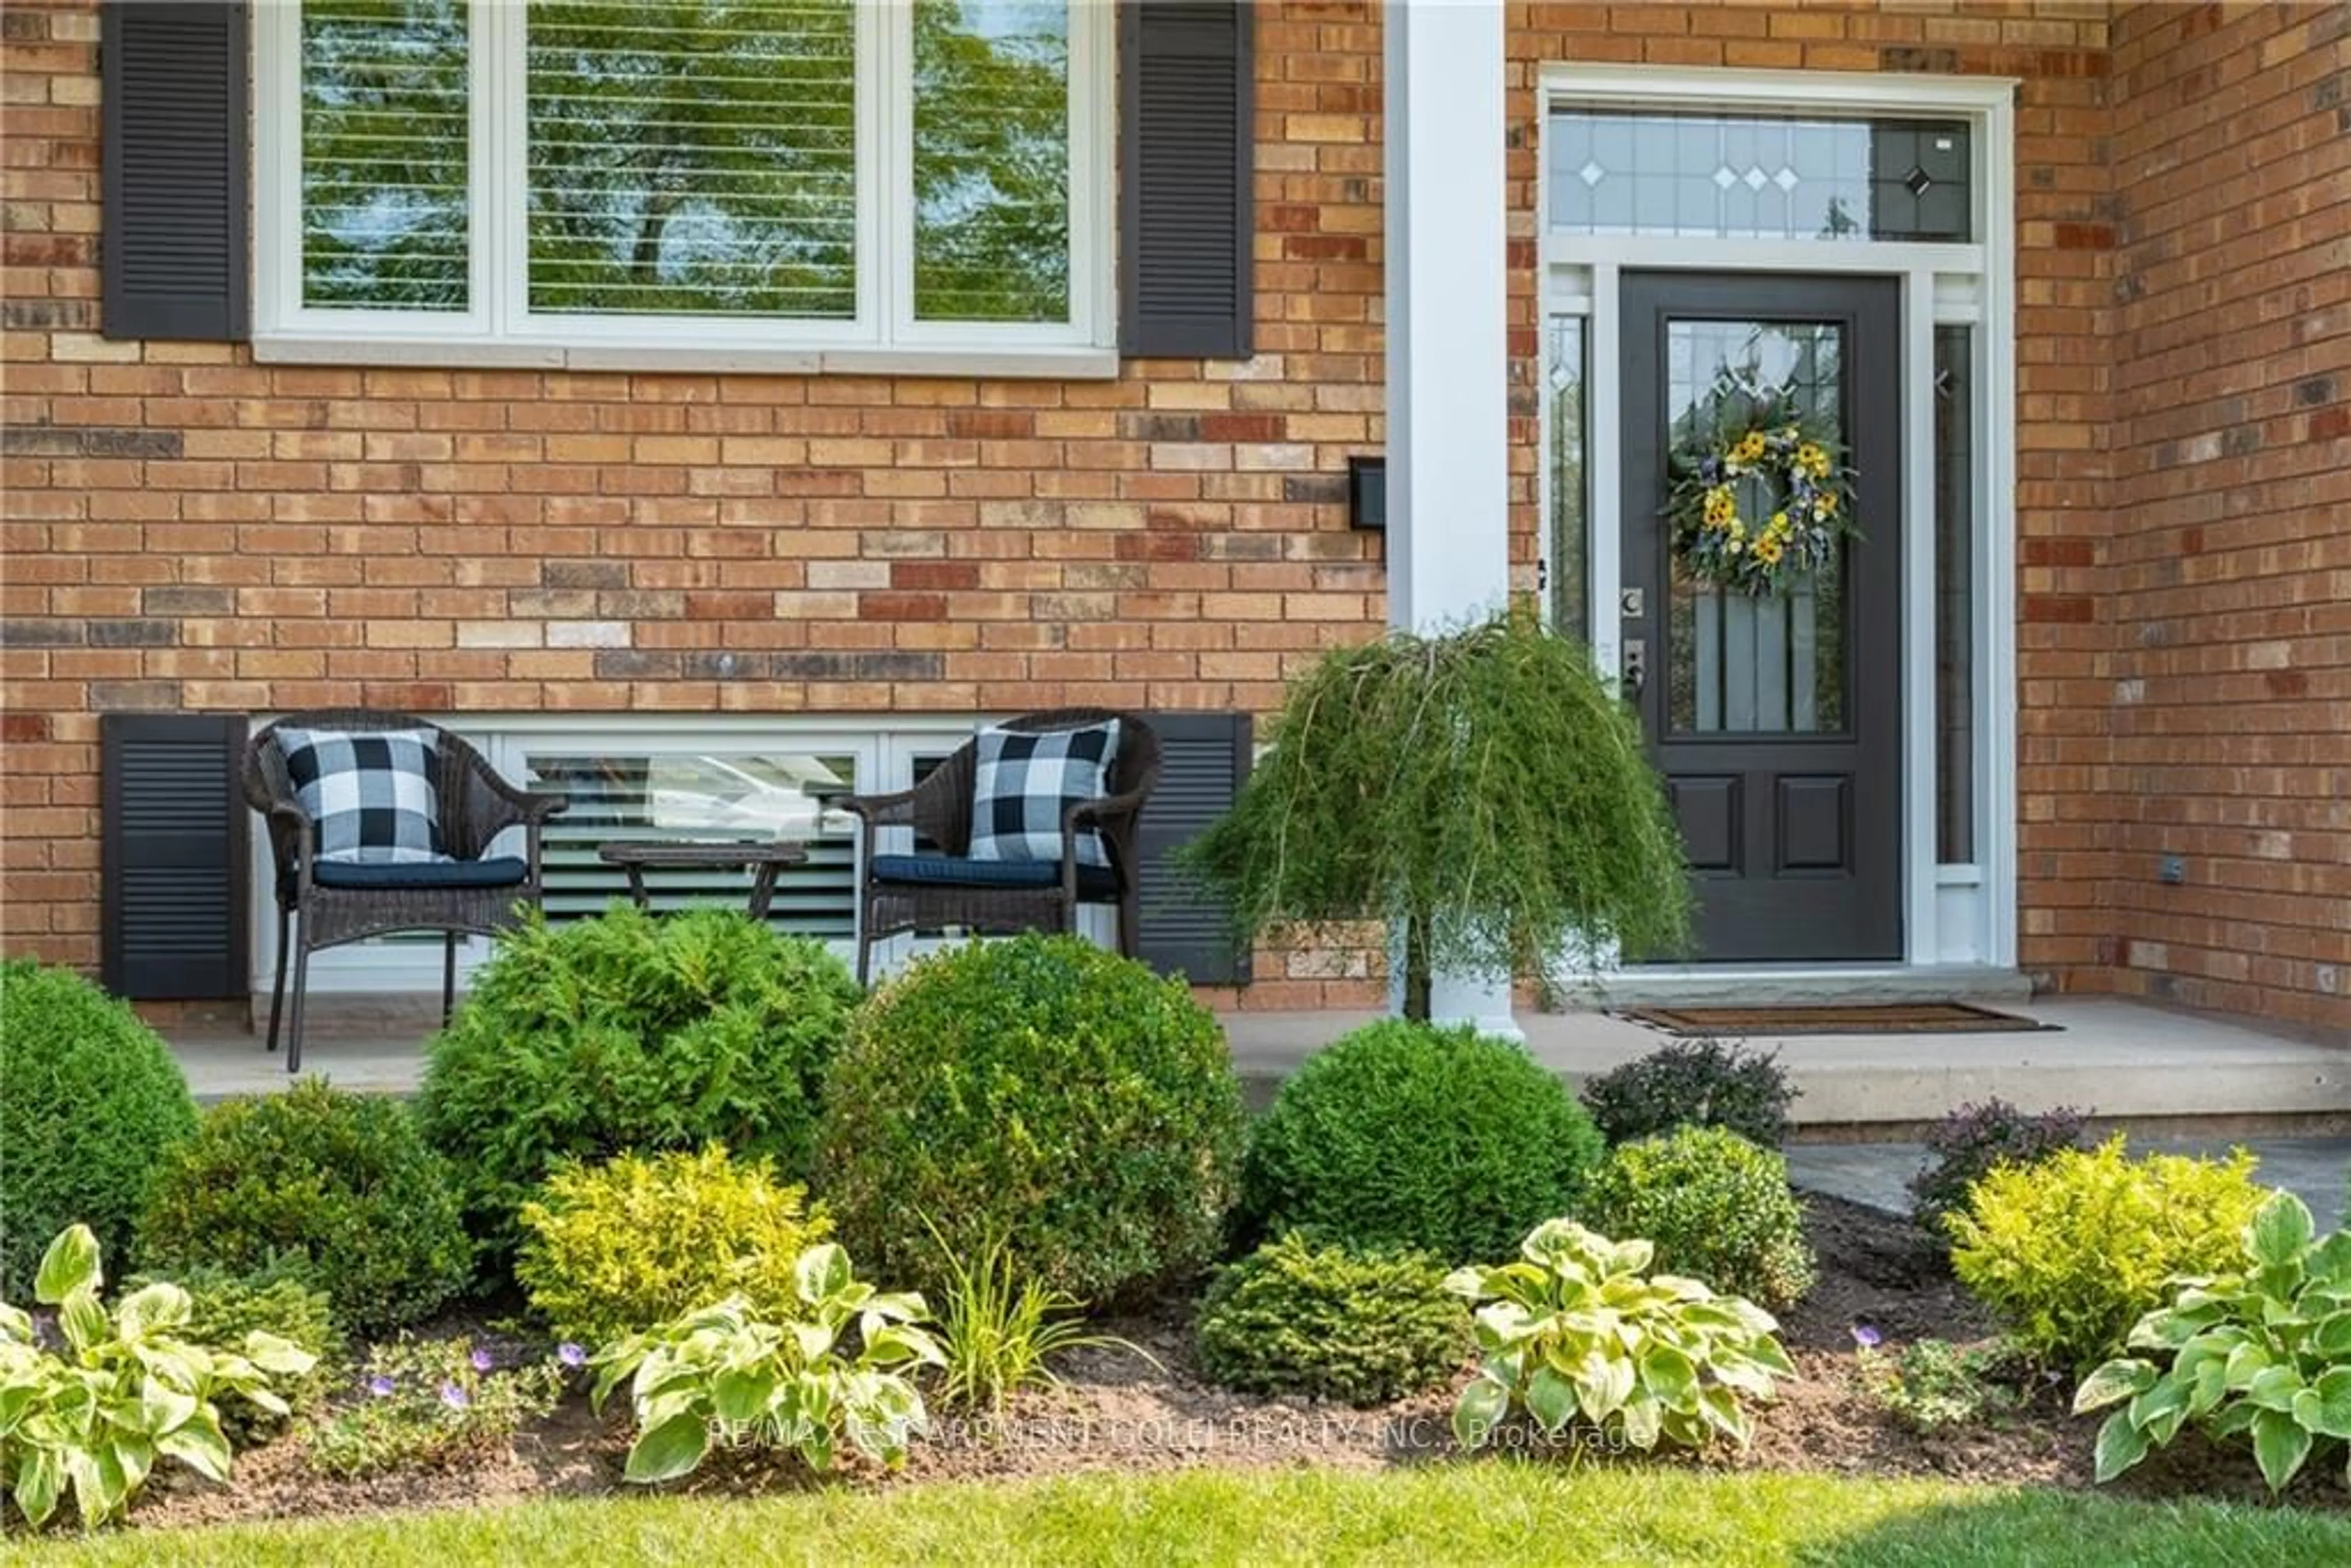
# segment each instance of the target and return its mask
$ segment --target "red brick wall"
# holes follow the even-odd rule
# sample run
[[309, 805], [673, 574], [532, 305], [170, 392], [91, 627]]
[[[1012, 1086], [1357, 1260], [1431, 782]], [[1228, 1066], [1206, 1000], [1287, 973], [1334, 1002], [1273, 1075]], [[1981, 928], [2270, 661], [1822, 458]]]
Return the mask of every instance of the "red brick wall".
[[[2116, 183], [2114, 509], [2107, 606], [2115, 632], [2112, 674], [2101, 696], [2113, 732], [2114, 927], [2110, 956], [2121, 989], [2336, 1029], [2351, 1027], [2351, 8], [2337, 5], [2146, 5], [2117, 20], [2112, 78]], [[2185, 883], [2160, 883], [2160, 858], [2185, 857]]]
[[[97, 99], [94, 10], [78, 4], [13, 5], [5, 17], [5, 570], [0, 643], [5, 706], [1, 944], [83, 964], [95, 960], [95, 714], [114, 707], [275, 708], [350, 701], [449, 711], [963, 712], [1081, 701], [1270, 710], [1285, 676], [1327, 644], [1368, 634], [1384, 617], [1377, 542], [1345, 528], [1343, 462], [1381, 443], [1379, 49], [1376, 7], [1360, 1], [1259, 5], [1258, 358], [1245, 364], [1132, 361], [1116, 382], [327, 370], [259, 367], [231, 347], [109, 342], [96, 335]], [[2108, 423], [2118, 305], [2108, 5], [2095, 4], [1510, 5], [1514, 574], [1528, 588], [1538, 551], [1534, 78], [1542, 60], [2007, 74], [2023, 78], [2019, 112], [2019, 425], [2023, 964], [2076, 989], [2112, 984], [2120, 822], [2110, 769], [2117, 607], [2105, 594], [2118, 425]], [[1270, 956], [1251, 1004], [1299, 1007], [1368, 999], [1363, 954]], [[2152, 6], [2120, 19], [2134, 46], [2166, 27]]]
[[[1246, 363], [1131, 361], [1115, 382], [263, 368], [241, 347], [109, 341], [98, 336], [99, 118], [92, 5], [11, 5], [5, 16], [5, 528], [0, 658], [6, 713], [4, 945], [87, 966], [96, 961], [96, 715], [113, 708], [266, 709], [356, 702], [477, 716], [519, 711], [971, 712], [1082, 703], [1268, 711], [1301, 662], [1384, 621], [1378, 540], [1346, 527], [1344, 459], [1380, 443], [1376, 149], [1359, 130], [1374, 98], [1369, 31], [1323, 62], [1266, 51], [1258, 357]], [[1319, 1006], [1353, 958], [1272, 958], [1251, 1005]], [[1297, 109], [1359, 127], [1338, 140]]]

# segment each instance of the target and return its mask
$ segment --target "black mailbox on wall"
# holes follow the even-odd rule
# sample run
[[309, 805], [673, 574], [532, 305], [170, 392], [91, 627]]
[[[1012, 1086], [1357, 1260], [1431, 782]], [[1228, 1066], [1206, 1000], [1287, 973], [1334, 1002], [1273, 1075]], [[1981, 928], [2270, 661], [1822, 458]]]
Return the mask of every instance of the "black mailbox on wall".
[[1349, 520], [1352, 528], [1374, 531], [1384, 531], [1386, 520], [1385, 458], [1382, 456], [1357, 455], [1349, 457]]

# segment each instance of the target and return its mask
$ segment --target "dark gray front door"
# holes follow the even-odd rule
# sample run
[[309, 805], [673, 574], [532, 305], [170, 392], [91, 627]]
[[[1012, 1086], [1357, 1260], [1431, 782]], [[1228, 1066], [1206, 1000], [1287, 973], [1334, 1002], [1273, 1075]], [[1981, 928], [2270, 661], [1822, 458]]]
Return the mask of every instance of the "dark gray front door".
[[[1624, 639], [1642, 668], [1636, 701], [1685, 836], [1697, 902], [1698, 961], [1864, 960], [1902, 957], [1899, 289], [1895, 279], [1627, 274], [1623, 280]], [[1855, 526], [1839, 560], [1788, 593], [1757, 599], [1698, 585], [1676, 570], [1663, 518], [1673, 445], [1703, 416], [1704, 398], [1725, 367], [1751, 367], [1764, 383], [1789, 388], [1807, 413], [1845, 443], [1855, 476]]]

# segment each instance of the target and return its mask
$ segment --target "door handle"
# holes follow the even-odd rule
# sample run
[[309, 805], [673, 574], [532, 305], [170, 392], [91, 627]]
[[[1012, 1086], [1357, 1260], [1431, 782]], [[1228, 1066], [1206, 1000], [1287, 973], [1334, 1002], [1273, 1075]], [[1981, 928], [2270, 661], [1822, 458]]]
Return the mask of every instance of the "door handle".
[[1637, 701], [1645, 688], [1646, 673], [1646, 650], [1645, 638], [1625, 639], [1622, 646], [1621, 676], [1624, 696], [1627, 702]]

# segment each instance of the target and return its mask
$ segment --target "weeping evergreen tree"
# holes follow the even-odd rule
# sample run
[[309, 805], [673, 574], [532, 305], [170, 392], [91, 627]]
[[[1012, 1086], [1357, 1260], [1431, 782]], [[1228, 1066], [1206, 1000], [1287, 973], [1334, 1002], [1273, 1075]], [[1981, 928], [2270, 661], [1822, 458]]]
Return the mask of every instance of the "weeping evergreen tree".
[[1231, 810], [1185, 852], [1193, 874], [1230, 904], [1245, 938], [1278, 924], [1382, 920], [1405, 934], [1405, 1017], [1426, 1019], [1434, 968], [1515, 976], [1551, 974], [1568, 954], [1614, 946], [1629, 958], [1666, 953], [1687, 942], [1689, 904], [1681, 844], [1635, 717], [1594, 670], [1587, 647], [1548, 630], [1530, 609], [1434, 636], [1398, 632], [1370, 644], [1332, 651], [1292, 689], [1274, 727], [1271, 746]]

